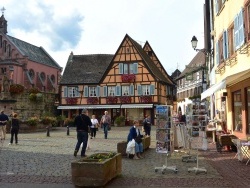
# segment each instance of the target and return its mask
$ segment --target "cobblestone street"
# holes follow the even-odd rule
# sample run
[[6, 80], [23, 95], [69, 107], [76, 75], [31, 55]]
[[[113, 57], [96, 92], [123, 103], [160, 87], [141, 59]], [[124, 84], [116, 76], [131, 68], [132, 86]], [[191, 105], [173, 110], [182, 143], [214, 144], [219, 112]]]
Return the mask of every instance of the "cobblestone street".
[[[150, 187], [250, 187], [250, 165], [246, 166], [244, 163], [234, 159], [235, 153], [226, 151], [219, 153], [215, 150], [215, 144], [209, 144], [209, 151], [200, 151], [199, 163], [199, 167], [205, 167], [207, 170], [207, 174], [196, 174], [193, 172], [188, 173], [187, 168], [196, 167], [196, 163], [191, 162], [187, 163], [181, 161], [183, 152], [175, 152], [168, 159], [168, 166], [176, 165], [178, 169], [178, 174], [168, 171], [164, 174], [154, 171], [154, 167], [160, 167], [166, 163], [166, 154], [155, 153], [155, 127], [153, 127], [152, 133], [151, 144], [150, 148], [144, 153], [144, 159], [138, 160], [132, 160], [125, 157], [122, 160], [122, 175], [109, 182], [105, 187], [141, 187], [145, 186]], [[50, 187], [54, 188], [59, 187], [66, 188], [70, 188], [74, 187], [71, 181], [71, 162], [76, 159], [73, 155], [74, 148], [76, 143], [76, 131], [72, 128], [68, 137], [66, 134], [66, 128], [57, 128], [50, 132], [50, 137], [47, 137], [45, 132], [23, 134], [19, 134], [19, 144], [8, 145], [10, 136], [11, 135], [7, 134], [7, 140], [1, 145], [0, 156], [0, 187], [12, 188], [19, 187]], [[90, 149], [85, 153], [88, 155], [98, 152], [116, 151], [118, 142], [126, 140], [129, 127], [113, 127], [108, 136], [107, 141], [100, 129], [97, 133], [97, 138], [90, 140]], [[81, 157], [77, 155], [77, 160]]]

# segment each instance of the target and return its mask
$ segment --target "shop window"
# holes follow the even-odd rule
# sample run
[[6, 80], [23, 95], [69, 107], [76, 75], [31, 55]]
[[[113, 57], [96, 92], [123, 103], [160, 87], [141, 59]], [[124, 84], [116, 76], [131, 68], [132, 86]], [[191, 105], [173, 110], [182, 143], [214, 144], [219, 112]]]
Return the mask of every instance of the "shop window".
[[247, 130], [247, 134], [250, 134], [250, 87], [248, 87], [247, 90], [247, 122], [246, 120], [247, 125], [247, 129], [245, 130]]
[[234, 123], [234, 130], [237, 131], [242, 131], [242, 106], [241, 91], [239, 90], [240, 91], [233, 92], [233, 107], [234, 107], [233, 111], [234, 117], [233, 115]]

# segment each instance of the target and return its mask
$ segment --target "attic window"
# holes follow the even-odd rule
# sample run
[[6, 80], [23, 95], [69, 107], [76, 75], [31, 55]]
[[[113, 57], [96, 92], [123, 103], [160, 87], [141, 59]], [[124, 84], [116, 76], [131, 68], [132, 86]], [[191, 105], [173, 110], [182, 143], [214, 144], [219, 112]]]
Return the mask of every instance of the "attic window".
[[130, 51], [130, 48], [126, 48], [127, 53], [131, 52]]
[[151, 56], [153, 55], [153, 52], [152, 51], [148, 51], [148, 55]]

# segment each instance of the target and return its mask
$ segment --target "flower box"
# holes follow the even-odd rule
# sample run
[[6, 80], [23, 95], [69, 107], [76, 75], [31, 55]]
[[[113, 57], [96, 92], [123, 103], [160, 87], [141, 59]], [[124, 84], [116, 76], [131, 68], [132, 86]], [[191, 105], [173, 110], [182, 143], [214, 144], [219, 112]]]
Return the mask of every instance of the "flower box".
[[117, 97], [110, 96], [106, 98], [106, 103], [108, 104], [112, 104], [117, 103], [118, 99]]
[[141, 103], [151, 103], [152, 101], [152, 96], [141, 96], [140, 99]]
[[77, 104], [78, 100], [78, 98], [66, 98], [67, 105], [68, 104]]
[[10, 84], [9, 91], [10, 93], [17, 94], [22, 93], [24, 90], [24, 86], [23, 86], [19, 84], [12, 84], [11, 86]]
[[121, 103], [131, 103], [131, 97], [129, 96], [122, 96], [119, 98]]
[[124, 74], [121, 76], [122, 82], [131, 82], [135, 81], [135, 77], [136, 79], [135, 74]]
[[[113, 157], [106, 159], [102, 159], [102, 160], [94, 158], [91, 158], [91, 156], [87, 158], [83, 158], [77, 161], [71, 162], [71, 167], [72, 181], [75, 186], [84, 187], [101, 187], [105, 185], [111, 180], [117, 176], [121, 174], [122, 166], [122, 157], [120, 153], [116, 153]], [[100, 153], [100, 155], [109, 155], [109, 153]], [[93, 154], [96, 156], [99, 154]]]
[[98, 104], [99, 101], [97, 97], [91, 97], [87, 98], [87, 104]]

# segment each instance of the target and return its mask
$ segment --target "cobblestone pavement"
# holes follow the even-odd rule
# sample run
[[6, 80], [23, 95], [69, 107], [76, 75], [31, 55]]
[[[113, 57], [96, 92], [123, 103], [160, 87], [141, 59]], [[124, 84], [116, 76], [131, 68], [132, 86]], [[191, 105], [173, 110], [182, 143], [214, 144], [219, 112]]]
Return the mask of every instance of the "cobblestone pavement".
[[[215, 144], [209, 144], [209, 149], [206, 151], [199, 151], [199, 167], [203, 167], [207, 169], [207, 173], [196, 174], [193, 172], [188, 172], [188, 168], [196, 167], [197, 163], [191, 162], [187, 163], [181, 161], [183, 152], [175, 152], [166, 160], [166, 154], [155, 153], [155, 126], [152, 130], [151, 146], [144, 154], [144, 159], [138, 160], [132, 160], [125, 157], [122, 160], [122, 174], [108, 183], [105, 187], [192, 187], [250, 187], [250, 165], [246, 166], [245, 163], [241, 162], [234, 158], [235, 153], [226, 151], [219, 153], [215, 150]], [[74, 148], [76, 143], [76, 131], [72, 128], [68, 137], [66, 134], [66, 128], [57, 128], [50, 132], [50, 137], [46, 137], [46, 132], [23, 134], [19, 134], [19, 144], [8, 145], [8, 140], [1, 144], [0, 155], [0, 187], [9, 188], [23, 187], [32, 188], [34, 187], [39, 188], [49, 187], [54, 188], [72, 188], [74, 187], [71, 181], [71, 162], [76, 159], [73, 155]], [[99, 152], [116, 151], [118, 142], [126, 140], [129, 127], [113, 127], [108, 136], [108, 140], [104, 139], [103, 131], [99, 130], [96, 138], [90, 140], [90, 148], [86, 154], [89, 155], [93, 153]], [[177, 166], [178, 173], [168, 170], [164, 175], [160, 172], [155, 172], [154, 168], [163, 166], [167, 161], [167, 166]], [[7, 140], [11, 136], [7, 133]], [[81, 157], [77, 155], [77, 160]]]

